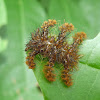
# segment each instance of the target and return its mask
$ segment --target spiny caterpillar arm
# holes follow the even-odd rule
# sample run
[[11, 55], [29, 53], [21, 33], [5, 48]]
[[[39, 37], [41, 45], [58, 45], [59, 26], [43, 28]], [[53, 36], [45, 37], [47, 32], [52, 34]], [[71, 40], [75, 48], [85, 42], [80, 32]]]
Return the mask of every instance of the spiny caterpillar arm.
[[31, 54], [30, 52], [26, 58], [26, 63], [29, 67], [29, 69], [34, 69], [35, 67], [34, 59], [35, 53], [36, 52], [32, 52]]
[[74, 35], [76, 36], [73, 36], [74, 44], [73, 42], [74, 45], [72, 46], [76, 45], [80, 45], [86, 37], [86, 34], [83, 32], [78, 32]]
[[41, 27], [42, 28], [42, 32], [41, 37], [42, 35], [44, 38], [44, 35], [46, 40], [48, 37], [48, 28], [51, 27], [52, 27], [57, 23], [56, 20], [52, 20], [50, 18], [47, 22], [46, 20]]
[[69, 74], [69, 71], [65, 69], [63, 69], [63, 71], [61, 73], [61, 77], [63, 81], [65, 84], [65, 85], [70, 86], [74, 83], [72, 83], [71, 74]]
[[[69, 35], [71, 32], [72, 31], [74, 30], [74, 26], [70, 23], [71, 24], [67, 23], [64, 23], [63, 25], [59, 27], [60, 32], [61, 31], [58, 36], [56, 44], [58, 48], [62, 48], [61, 47], [63, 44], [66, 38], [66, 33]], [[59, 45], [59, 46], [58, 47], [58, 45]]]
[[63, 25], [59, 27], [60, 31], [63, 33], [70, 32], [74, 30], [74, 27], [72, 23], [68, 24], [70, 23], [64, 23]]
[[54, 63], [51, 61], [50, 60], [47, 64], [47, 66], [46, 64], [43, 71], [45, 76], [47, 80], [53, 82], [51, 81], [55, 81], [55, 80], [54, 67], [53, 69]]

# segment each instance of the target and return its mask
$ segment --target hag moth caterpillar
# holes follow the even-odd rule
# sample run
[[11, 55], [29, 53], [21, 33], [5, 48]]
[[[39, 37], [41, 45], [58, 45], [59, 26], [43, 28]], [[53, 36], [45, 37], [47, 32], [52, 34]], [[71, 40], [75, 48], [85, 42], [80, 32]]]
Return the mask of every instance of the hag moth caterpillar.
[[57, 24], [56, 20], [53, 20], [49, 19], [49, 20], [44, 22], [42, 26], [36, 30], [35, 34], [32, 33], [31, 39], [26, 45], [25, 51], [29, 52], [28, 53], [26, 59], [26, 64], [30, 67], [28, 68], [33, 69], [35, 68], [34, 57], [38, 54], [40, 54], [44, 56], [49, 58], [49, 60], [45, 66], [43, 71], [46, 79], [51, 82], [56, 80], [56, 75], [52, 72], [54, 72], [54, 63], [57, 62], [63, 64], [64, 68], [62, 72], [61, 73], [61, 78], [65, 84], [65, 85], [70, 86], [73, 84], [72, 81], [70, 72], [73, 71], [73, 67], [74, 69], [77, 65], [80, 55], [78, 53], [78, 47], [83, 41], [86, 37], [86, 34], [83, 32], [77, 32], [73, 38], [73, 42], [72, 44], [68, 44], [68, 42], [66, 40], [66, 34], [70, 34], [74, 29], [74, 28], [73, 24], [65, 23], [61, 26], [59, 28], [60, 32], [58, 36], [58, 37], [55, 38], [54, 36], [49, 37], [48, 35], [49, 33], [49, 27], [52, 27], [56, 25], [54, 24]]

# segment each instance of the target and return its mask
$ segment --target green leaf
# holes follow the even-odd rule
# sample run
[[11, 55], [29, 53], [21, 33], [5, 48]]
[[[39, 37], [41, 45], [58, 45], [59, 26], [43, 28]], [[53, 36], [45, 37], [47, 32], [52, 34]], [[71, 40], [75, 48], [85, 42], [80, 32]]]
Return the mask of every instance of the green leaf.
[[5, 40], [1, 39], [1, 36], [0, 38], [0, 53], [6, 49], [7, 47], [7, 42], [8, 44], [7, 40]]
[[64, 22], [64, 20], [73, 24], [77, 30], [78, 31], [82, 31], [86, 32], [86, 33], [89, 39], [90, 38], [94, 38], [100, 30], [100, 17], [99, 19], [100, 14], [99, 11], [100, 13], [100, 8], [99, 3], [100, 5], [100, 0], [51, 0], [50, 3], [49, 10], [48, 14], [49, 18], [55, 18], [53, 19], [57, 18], [55, 19], [60, 20], [63, 22]]
[[[34, 100], [32, 99], [39, 100], [43, 100], [43, 96], [42, 95], [38, 90], [36, 86], [37, 82], [32, 71], [33, 70], [28, 70], [28, 68], [25, 64], [25, 51], [24, 53], [25, 46], [30, 36], [30, 32], [37, 27], [40, 23], [46, 19], [46, 15], [43, 8], [41, 6], [36, 0], [5, 0], [5, 4], [7, 11], [7, 18], [8, 20], [6, 37], [8, 41], [8, 45], [7, 50], [2, 54], [4, 54], [4, 58], [2, 64], [0, 62], [0, 100]], [[4, 1], [3, 2], [4, 4]]]
[[5, 4], [4, 4], [3, 0], [0, 0], [0, 27], [5, 24], [7, 23], [6, 12]]
[[[43, 9], [40, 4], [35, 0], [5, 0], [5, 4], [3, 0], [0, 0], [0, 21], [0, 25], [5, 25], [7, 22], [3, 18], [7, 19], [6, 18], [6, 12], [5, 12], [7, 9], [7, 16], [8, 22], [7, 29], [7, 34], [6, 34], [8, 42], [8, 46], [7, 51], [3, 53], [4, 57], [2, 60], [2, 65], [0, 62], [0, 100], [34, 100], [32, 99], [39, 100], [43, 100], [43, 96], [39, 93], [36, 87], [37, 82], [31, 69], [30, 71], [25, 64], [25, 59], [24, 61], [25, 55], [24, 50], [26, 42], [28, 41], [30, 36], [30, 32], [39, 26], [45, 19], [46, 21], [46, 14], [44, 10], [44, 8], [48, 10], [49, 7], [49, 9], [48, 14], [49, 12], [49, 18], [53, 18], [55, 19], [62, 20], [67, 19], [65, 20], [74, 24], [78, 31], [85, 31], [87, 34], [89, 38], [93, 38], [99, 30], [100, 25], [99, 14], [100, 16], [99, 10], [100, 6], [99, 5], [100, 0], [50, 0], [50, 7], [45, 4], [47, 3], [41, 4], [45, 5]], [[74, 85], [71, 87], [67, 88], [63, 83], [61, 80], [60, 75], [60, 71], [56, 66], [61, 66], [58, 64], [56, 64], [55, 68], [57, 76], [57, 80], [53, 83], [49, 83], [44, 77], [43, 72], [43, 68], [46, 62], [47, 62], [46, 59], [42, 60], [43, 59], [37, 56], [35, 60], [36, 64], [35, 74], [40, 86], [44, 96], [45, 100], [78, 100], [100, 100], [100, 95], [99, 97], [100, 91], [100, 74], [99, 70], [100, 66], [99, 60], [100, 62], [99, 49], [99, 38], [99, 34], [98, 37], [93, 40], [88, 40], [83, 43], [82, 48], [80, 46], [80, 54], [81, 54], [85, 55], [80, 60], [78, 67], [79, 65], [79, 71], [77, 71], [73, 72], [73, 79]], [[86, 58], [89, 57], [89, 60]], [[42, 0], [40, 1], [44, 1], [46, 0]], [[6, 7], [5, 9], [5, 5], [6, 3]], [[2, 18], [1, 16], [2, 14], [3, 16]], [[96, 47], [94, 46], [98, 44]], [[0, 59], [1, 61], [1, 57], [0, 55]]]
[[80, 54], [83, 54], [84, 56], [80, 61], [78, 65], [79, 70], [72, 73], [73, 81], [73, 85], [70, 87], [65, 86], [63, 82], [61, 80], [61, 76], [60, 78], [61, 71], [60, 67], [62, 67], [58, 64], [55, 64], [54, 69], [55, 67], [55, 72], [57, 77], [55, 78], [57, 78], [55, 82], [51, 83], [46, 80], [43, 73], [43, 68], [47, 61], [46, 59], [42, 59], [40, 56], [36, 56], [35, 60], [36, 66], [35, 70], [34, 70], [37, 80], [39, 83], [42, 91], [44, 95], [45, 100], [100, 100], [100, 67], [100, 37], [100, 33], [93, 39], [84, 41], [83, 43], [84, 44], [80, 46]]
[[99, 69], [100, 69], [100, 54], [99, 56], [100, 50], [100, 32], [94, 39], [88, 40], [84, 42], [84, 44], [79, 48], [81, 48], [80, 52], [84, 55], [80, 61], [81, 63], [86, 64], [89, 66]]

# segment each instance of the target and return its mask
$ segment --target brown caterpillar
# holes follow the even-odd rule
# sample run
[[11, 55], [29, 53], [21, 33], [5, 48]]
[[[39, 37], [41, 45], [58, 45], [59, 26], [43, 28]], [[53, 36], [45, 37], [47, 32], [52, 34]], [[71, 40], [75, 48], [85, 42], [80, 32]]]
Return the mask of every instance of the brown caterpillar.
[[26, 50], [28, 53], [26, 59], [26, 64], [28, 65], [30, 69], [34, 69], [35, 67], [34, 59], [35, 55], [40, 54], [44, 56], [44, 57], [48, 57], [49, 60], [45, 66], [43, 71], [45, 76], [48, 81], [55, 81], [56, 77], [55, 79], [56, 74], [55, 76], [54, 71], [54, 63], [57, 62], [63, 64], [64, 68], [62, 72], [61, 73], [61, 78], [65, 85], [70, 86], [72, 85], [72, 81], [70, 72], [73, 71], [73, 67], [74, 69], [77, 65], [80, 55], [78, 55], [78, 47], [83, 41], [86, 37], [86, 34], [83, 32], [77, 32], [73, 38], [73, 43], [69, 45], [67, 41], [66, 40], [67, 36], [65, 35], [69, 35], [74, 29], [74, 28], [73, 24], [65, 23], [61, 26], [59, 28], [60, 32], [58, 36], [58, 37], [55, 38], [54, 36], [48, 36], [49, 32], [49, 27], [53, 27], [56, 23], [57, 24], [56, 20], [53, 20], [49, 19], [49, 20], [44, 22], [42, 26], [36, 30], [35, 34], [32, 33], [31, 38], [31, 39], [28, 44], [26, 44], [25, 52]]

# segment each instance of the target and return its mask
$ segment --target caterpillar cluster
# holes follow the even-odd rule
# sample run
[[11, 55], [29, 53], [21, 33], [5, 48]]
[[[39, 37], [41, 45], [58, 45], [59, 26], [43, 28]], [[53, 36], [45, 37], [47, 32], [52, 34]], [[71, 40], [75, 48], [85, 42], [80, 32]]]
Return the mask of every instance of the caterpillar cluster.
[[50, 36], [49, 35], [49, 27], [52, 27], [56, 25], [54, 24], [57, 24], [56, 20], [53, 20], [49, 19], [49, 20], [44, 22], [42, 26], [36, 30], [35, 34], [33, 33], [32, 32], [31, 39], [26, 45], [25, 51], [28, 52], [26, 59], [26, 63], [29, 67], [30, 69], [34, 69], [35, 67], [34, 59], [35, 55], [40, 54], [44, 56], [42, 57], [48, 57], [49, 61], [47, 63], [44, 67], [44, 70], [43, 70], [45, 77], [48, 81], [52, 82], [56, 80], [56, 75], [54, 73], [54, 67], [53, 69], [55, 62], [57, 62], [63, 64], [64, 67], [61, 73], [61, 78], [65, 85], [70, 86], [73, 84], [72, 81], [70, 72], [76, 67], [80, 56], [78, 53], [78, 47], [86, 37], [86, 34], [83, 32], [77, 32], [73, 38], [73, 43], [71, 44], [67, 44], [69, 43], [65, 40], [69, 37], [67, 37], [74, 29], [74, 28], [73, 24], [65, 23], [61, 26], [59, 28], [60, 33], [59, 33], [58, 37]]

